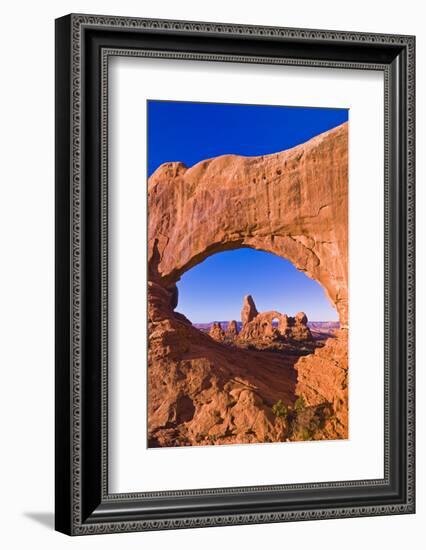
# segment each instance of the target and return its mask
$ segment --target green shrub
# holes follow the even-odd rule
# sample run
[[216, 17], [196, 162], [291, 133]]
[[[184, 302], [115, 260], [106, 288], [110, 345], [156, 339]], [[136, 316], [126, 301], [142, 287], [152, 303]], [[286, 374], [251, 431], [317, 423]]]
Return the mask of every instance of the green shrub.
[[303, 396], [299, 396], [295, 402], [294, 407], [297, 412], [301, 412], [306, 406], [305, 400], [304, 400]]
[[289, 411], [288, 407], [282, 402], [282, 400], [277, 401], [272, 407], [272, 411], [276, 417], [287, 419]]
[[307, 441], [312, 439], [312, 434], [307, 428], [303, 429], [301, 434], [302, 438], [303, 441]]

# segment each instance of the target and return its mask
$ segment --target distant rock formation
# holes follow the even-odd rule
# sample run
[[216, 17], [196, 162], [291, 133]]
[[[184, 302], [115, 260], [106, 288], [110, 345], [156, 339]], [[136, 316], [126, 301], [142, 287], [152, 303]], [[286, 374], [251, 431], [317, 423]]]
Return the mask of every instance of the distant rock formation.
[[307, 325], [308, 321], [306, 314], [302, 312], [298, 313], [294, 318], [276, 311], [271, 311], [258, 313], [252, 296], [245, 296], [242, 311], [242, 319], [248, 319], [250, 316], [250, 320], [243, 322], [243, 326], [238, 338], [240, 340], [256, 342], [259, 341], [288, 340], [299, 341], [312, 340], [312, 333]]
[[308, 340], [312, 339], [312, 335], [310, 330], [308, 326], [308, 318], [304, 312], [300, 312], [295, 315], [294, 320], [291, 317], [290, 330], [291, 335], [290, 337], [294, 340], [299, 341]]
[[241, 318], [243, 327], [248, 323], [252, 321], [258, 314], [254, 301], [251, 295], [245, 295], [243, 302], [243, 307], [241, 313]]
[[218, 322], [214, 322], [212, 325], [209, 333], [210, 337], [217, 341], [223, 341], [225, 338], [225, 333], [222, 328], [221, 324]]
[[235, 320], [231, 320], [228, 324], [225, 335], [228, 338], [233, 339], [237, 337], [239, 333], [238, 328], [237, 322]]

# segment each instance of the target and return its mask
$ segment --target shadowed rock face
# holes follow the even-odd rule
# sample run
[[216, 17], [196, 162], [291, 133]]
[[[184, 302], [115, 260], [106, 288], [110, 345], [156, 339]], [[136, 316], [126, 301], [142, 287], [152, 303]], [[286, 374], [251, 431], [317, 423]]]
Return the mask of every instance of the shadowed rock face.
[[[340, 335], [316, 353], [302, 359], [282, 357], [272, 353], [230, 348], [195, 329], [184, 316], [174, 312], [177, 302], [176, 283], [184, 272], [216, 252], [244, 247], [267, 251], [292, 261], [296, 267], [321, 284], [339, 313], [341, 327], [347, 327], [347, 176], [347, 125], [344, 124], [293, 149], [272, 155], [251, 158], [228, 155], [204, 161], [189, 169], [181, 163], [164, 163], [148, 181], [148, 314], [149, 327], [148, 388], [148, 421], [150, 446], [236, 443], [285, 440], [295, 438], [282, 416], [272, 413], [272, 405], [278, 401], [291, 405], [301, 394], [310, 408], [328, 404], [347, 412], [347, 386], [332, 369], [333, 356], [347, 372], [347, 341]], [[314, 438], [347, 437], [347, 422], [331, 408], [326, 429], [323, 421]], [[315, 400], [309, 392], [310, 379], [317, 381]], [[326, 383], [322, 380], [321, 371], [326, 363], [330, 374]], [[255, 312], [248, 303], [246, 322]]]

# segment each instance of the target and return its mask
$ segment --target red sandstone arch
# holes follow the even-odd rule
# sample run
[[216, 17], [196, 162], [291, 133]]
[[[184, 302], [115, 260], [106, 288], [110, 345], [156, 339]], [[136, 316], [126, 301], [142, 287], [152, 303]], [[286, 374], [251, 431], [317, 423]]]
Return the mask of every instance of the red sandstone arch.
[[341, 324], [346, 326], [348, 299], [347, 289], [348, 203], [348, 133], [346, 123], [292, 149], [280, 153], [257, 157], [244, 157], [229, 155], [203, 161], [188, 169], [181, 163], [168, 163], [161, 166], [149, 179], [148, 196], [149, 219], [148, 236], [148, 254], [150, 277], [162, 286], [171, 288], [184, 272], [216, 252], [243, 247], [248, 247], [273, 253], [291, 261], [296, 267], [321, 284], [338, 311]]

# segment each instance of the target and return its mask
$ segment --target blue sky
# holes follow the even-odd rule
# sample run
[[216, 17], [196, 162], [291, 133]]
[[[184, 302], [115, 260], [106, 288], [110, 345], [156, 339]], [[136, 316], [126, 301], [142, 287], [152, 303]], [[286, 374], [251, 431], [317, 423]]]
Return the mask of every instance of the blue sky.
[[[226, 154], [253, 156], [278, 152], [295, 146], [348, 120], [348, 110], [344, 109], [247, 105], [163, 101], [149, 100], [147, 104], [148, 114], [148, 175], [152, 174], [164, 162], [181, 161], [189, 167], [204, 159]], [[320, 285], [299, 272], [291, 263], [268, 253], [247, 249], [217, 253], [186, 273], [178, 284], [180, 296], [177, 310], [182, 312], [193, 322], [238, 319], [244, 294], [252, 294], [260, 312], [274, 308], [290, 315], [303, 310], [310, 320], [337, 320], [337, 314], [328, 301]]]
[[254, 156], [282, 151], [297, 145], [348, 120], [348, 109], [334, 109], [205, 103], [162, 101], [148, 100], [148, 176], [164, 162], [177, 161], [183, 162], [189, 167], [202, 160], [225, 154], [237, 154], [247, 156]]
[[211, 256], [184, 274], [178, 283], [179, 297], [177, 311], [184, 313], [193, 323], [200, 323], [214, 321], [240, 320], [240, 314], [244, 295], [251, 294], [259, 311], [277, 310], [292, 315], [303, 310], [311, 321], [338, 321], [337, 312], [331, 305], [320, 285], [295, 268], [291, 262], [266, 252], [245, 248], [239, 250], [221, 252]]

